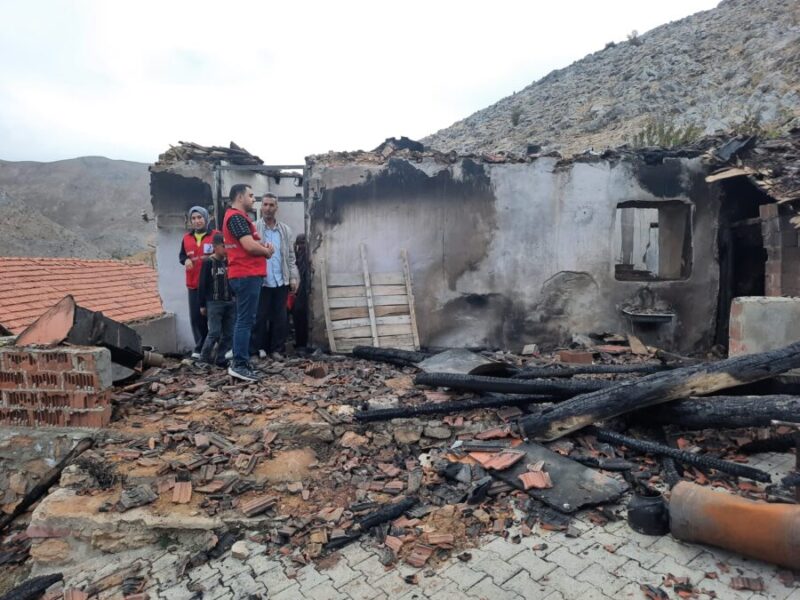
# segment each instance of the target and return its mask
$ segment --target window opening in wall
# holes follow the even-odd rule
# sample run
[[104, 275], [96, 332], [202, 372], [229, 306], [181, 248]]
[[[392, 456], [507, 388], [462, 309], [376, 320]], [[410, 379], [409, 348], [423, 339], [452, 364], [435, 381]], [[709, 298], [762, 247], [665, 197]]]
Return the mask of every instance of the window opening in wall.
[[681, 201], [634, 201], [617, 204], [613, 247], [615, 251], [615, 276], [617, 280], [637, 281], [648, 280], [680, 280], [690, 277], [692, 264], [692, 205]]

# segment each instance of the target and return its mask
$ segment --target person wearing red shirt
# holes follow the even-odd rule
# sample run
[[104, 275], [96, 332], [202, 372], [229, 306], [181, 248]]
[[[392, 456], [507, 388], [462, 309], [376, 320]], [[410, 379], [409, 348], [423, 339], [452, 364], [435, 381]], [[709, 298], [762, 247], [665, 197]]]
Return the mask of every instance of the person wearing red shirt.
[[228, 280], [236, 300], [236, 317], [233, 336], [233, 360], [227, 371], [233, 377], [247, 381], [256, 381], [259, 377], [249, 361], [249, 347], [252, 329], [255, 322], [261, 286], [266, 273], [266, 259], [273, 255], [274, 249], [270, 243], [262, 244], [255, 226], [248, 216], [253, 207], [255, 196], [250, 186], [245, 184], [236, 184], [229, 189], [231, 205], [225, 214], [222, 228], [228, 260]]
[[200, 358], [200, 353], [208, 330], [206, 317], [201, 314], [198, 287], [203, 262], [213, 251], [213, 237], [218, 231], [213, 229], [209, 230], [209, 212], [201, 206], [194, 206], [189, 210], [189, 215], [192, 231], [186, 233], [183, 238], [179, 255], [179, 261], [185, 268], [185, 276], [189, 302], [189, 315], [195, 346], [192, 353], [192, 358]]

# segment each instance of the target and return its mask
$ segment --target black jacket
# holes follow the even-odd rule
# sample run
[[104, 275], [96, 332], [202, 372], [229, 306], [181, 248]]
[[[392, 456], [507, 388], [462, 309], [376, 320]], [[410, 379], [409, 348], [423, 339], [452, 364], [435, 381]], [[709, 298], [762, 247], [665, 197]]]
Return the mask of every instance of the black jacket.
[[206, 307], [209, 301], [230, 301], [234, 298], [229, 285], [227, 274], [228, 264], [226, 258], [218, 259], [212, 254], [208, 259], [203, 262], [198, 289], [199, 291], [200, 307]]

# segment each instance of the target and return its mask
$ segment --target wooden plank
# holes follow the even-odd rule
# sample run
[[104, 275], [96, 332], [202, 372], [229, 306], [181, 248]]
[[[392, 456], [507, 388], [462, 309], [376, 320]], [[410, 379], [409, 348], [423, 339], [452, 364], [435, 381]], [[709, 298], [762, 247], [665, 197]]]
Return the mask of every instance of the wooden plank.
[[390, 336], [382, 337], [381, 340], [383, 347], [388, 347], [402, 349], [413, 349], [413, 335], [399, 335], [397, 336]]
[[332, 273], [328, 275], [328, 284], [330, 287], [347, 286], [363, 286], [364, 283], [362, 274], [354, 273], [356, 274], [346, 273]]
[[404, 280], [406, 288], [407, 302], [409, 306], [409, 312], [411, 320], [414, 350], [419, 350], [420, 345], [415, 310], [415, 306], [412, 286], [411, 273], [406, 249], [404, 247], [401, 251], [401, 256], [403, 264], [404, 274]]
[[360, 244], [360, 253], [363, 272], [364, 284], [366, 288], [367, 307], [369, 314], [369, 319], [372, 332], [373, 342], [376, 347], [380, 347], [377, 331], [376, 319], [374, 310], [373, 295], [371, 286], [370, 277], [366, 255], [366, 250], [364, 244]]
[[[354, 319], [348, 319], [331, 322], [331, 327], [333, 331], [348, 329], [354, 327], [371, 326], [372, 319], [367, 318], [358, 318]], [[411, 324], [410, 315], [398, 315], [394, 316], [377, 317], [374, 321], [375, 325], [388, 325]]]
[[[366, 306], [361, 307], [347, 308], [331, 308], [330, 312], [332, 321], [347, 319], [362, 318], [368, 318], [368, 312]], [[378, 312], [378, 309], [383, 307], [376, 307], [376, 316], [384, 316]], [[394, 315], [398, 313], [390, 313]]]
[[[328, 291], [327, 276], [326, 272], [327, 268], [325, 259], [323, 258], [320, 265], [321, 271], [321, 283], [323, 299], [323, 307], [325, 318], [327, 335], [331, 352], [335, 352], [337, 351], [332, 328], [332, 321], [330, 313], [329, 301], [327, 293]], [[324, 256], [324, 249], [322, 255]]]
[[376, 317], [388, 316], [395, 315], [404, 315], [409, 314], [409, 308], [407, 304], [401, 304], [403, 305], [375, 306]]
[[[340, 298], [330, 298], [329, 303], [330, 308], [339, 308], [368, 307], [367, 298], [363, 296], [358, 298], [354, 297]], [[407, 296], [379, 296], [373, 298], [373, 307], [388, 305], [400, 305], [407, 304]], [[338, 288], [329, 288], [329, 291], [333, 289]]]
[[[351, 286], [333, 287], [329, 288], [328, 293], [329, 298], [338, 298], [361, 297], [365, 297], [366, 293], [366, 288], [362, 285], [360, 286]], [[405, 294], [405, 291], [401, 292]]]
[[372, 290], [374, 296], [390, 296], [405, 295], [407, 294], [407, 290], [405, 285], [373, 285]]
[[387, 273], [371, 273], [370, 275], [371, 281], [373, 285], [403, 285], [404, 281], [404, 274], [401, 272], [389, 272]]
[[[349, 286], [362, 286], [364, 283], [363, 274], [359, 273], [332, 273], [328, 275], [328, 283], [330, 287]], [[389, 272], [387, 273], [374, 273], [370, 274], [371, 282], [375, 285], [403, 285], [405, 281], [403, 272]]]
[[[346, 329], [334, 331], [334, 336], [338, 342], [343, 339], [358, 338], [364, 337], [370, 340], [367, 345], [372, 345], [372, 338], [371, 340], [372, 331], [369, 325], [354, 327]], [[368, 322], [368, 318], [364, 320]]]
[[357, 338], [341, 340], [339, 343], [339, 352], [350, 352], [354, 347], [359, 346], [372, 346], [372, 338], [371, 337], [367, 338]]
[[[368, 318], [368, 312], [365, 301], [364, 306], [344, 308], [337, 308], [331, 307], [330, 313], [332, 321], [360, 318]], [[377, 306], [375, 308], [376, 319], [384, 316], [403, 315], [409, 315], [409, 305], [403, 304], [401, 305]]]
[[[411, 328], [410, 324], [401, 324], [397, 325], [377, 325], [378, 336], [382, 339], [387, 336], [404, 335], [411, 335]], [[343, 339], [363, 337], [371, 335], [371, 327], [366, 326], [352, 328], [334, 331], [334, 335], [337, 341]]]

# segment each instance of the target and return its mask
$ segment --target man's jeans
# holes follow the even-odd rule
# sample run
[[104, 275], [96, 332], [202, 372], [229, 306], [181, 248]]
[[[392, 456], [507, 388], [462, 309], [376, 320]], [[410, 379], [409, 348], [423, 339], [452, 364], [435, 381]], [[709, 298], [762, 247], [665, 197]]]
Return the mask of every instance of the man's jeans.
[[[201, 353], [201, 360], [207, 363], [215, 362], [218, 366], [225, 363], [224, 357], [226, 352], [231, 349], [232, 339], [235, 321], [236, 309], [234, 301], [208, 301], [207, 308], [208, 332]], [[217, 343], [216, 357], [214, 357], [214, 348]]]
[[261, 287], [263, 281], [263, 277], [242, 277], [228, 280], [235, 297], [236, 315], [233, 337], [233, 362], [235, 367], [245, 366], [249, 361], [249, 348], [251, 333], [255, 321]]

